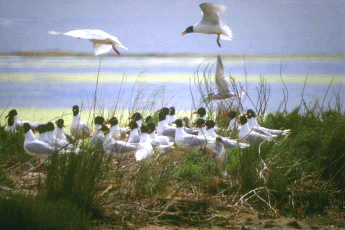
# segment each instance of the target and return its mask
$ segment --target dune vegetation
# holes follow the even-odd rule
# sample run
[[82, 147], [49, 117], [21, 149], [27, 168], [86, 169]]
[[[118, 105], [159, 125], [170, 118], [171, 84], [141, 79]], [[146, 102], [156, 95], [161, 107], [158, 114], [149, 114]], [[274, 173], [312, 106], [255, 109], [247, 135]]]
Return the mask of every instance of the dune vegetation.
[[[345, 121], [341, 98], [335, 98], [336, 103], [324, 107], [322, 101], [317, 101], [311, 106], [305, 104], [302, 97], [300, 106], [289, 113], [283, 108], [288, 99], [284, 98], [279, 110], [273, 113], [266, 113], [268, 92], [264, 81], [260, 81], [258, 101], [253, 101], [253, 106], [257, 112], [259, 124], [265, 127], [278, 129], [282, 128], [292, 130], [288, 136], [279, 136], [272, 142], [259, 142], [242, 149], [232, 149], [227, 151], [227, 160], [224, 164], [216, 165], [210, 161], [210, 153], [203, 149], [193, 151], [177, 147], [165, 154], [156, 153], [147, 160], [137, 162], [132, 155], [115, 159], [92, 147], [88, 140], [80, 143], [81, 152], [77, 155], [73, 153], [61, 156], [54, 154], [48, 160], [41, 162], [25, 153], [23, 146], [24, 136], [21, 130], [15, 133], [4, 132], [4, 127], [0, 127], [0, 225], [6, 228], [45, 229], [128, 229], [163, 226], [209, 228], [236, 228], [252, 225], [258, 219], [262, 228], [274, 227], [281, 228], [318, 228], [330, 222], [304, 221], [300, 219], [324, 216], [332, 217], [332, 225], [339, 228], [344, 228], [345, 176]], [[118, 107], [112, 110], [104, 110], [95, 100], [93, 106], [82, 115], [92, 128], [93, 114], [102, 114], [107, 119], [113, 116], [123, 117], [124, 125], [126, 116], [136, 111], [143, 112], [144, 116], [157, 114], [156, 110], [148, 103], [144, 110], [136, 110], [136, 104], [145, 102], [140, 100], [140, 92], [135, 92], [131, 107]], [[225, 131], [230, 119], [222, 115], [230, 110], [243, 111], [240, 100], [235, 103], [210, 103], [205, 105], [209, 112], [208, 117], [215, 120], [224, 136], [236, 137], [236, 131]], [[204, 88], [211, 84], [205, 70], [204, 76], [195, 77], [201, 93], [209, 90]], [[72, 116], [68, 110], [51, 110], [55, 117], [63, 115], [68, 120]], [[55, 119], [52, 115], [42, 114], [39, 110], [35, 110], [37, 114], [31, 116], [41, 119]], [[273, 221], [286, 218], [286, 223], [282, 221]], [[231, 87], [236, 87], [235, 81]]]

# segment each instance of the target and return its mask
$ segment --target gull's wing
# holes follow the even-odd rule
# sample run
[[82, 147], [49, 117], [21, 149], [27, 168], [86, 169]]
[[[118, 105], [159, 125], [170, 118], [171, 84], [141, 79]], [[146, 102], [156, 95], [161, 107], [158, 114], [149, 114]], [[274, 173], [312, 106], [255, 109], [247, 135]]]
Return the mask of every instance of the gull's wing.
[[204, 138], [198, 138], [197, 136], [191, 135], [187, 135], [183, 137], [183, 140], [182, 140], [185, 145], [188, 146], [192, 147], [201, 145], [205, 145], [207, 144], [207, 140]]
[[224, 72], [224, 68], [221, 60], [220, 55], [218, 55], [216, 71], [215, 76], [215, 80], [218, 90], [220, 94], [229, 94], [230, 92], [228, 84], [225, 78]]
[[226, 7], [222, 5], [210, 3], [203, 3], [198, 6], [200, 7], [202, 11], [203, 17], [200, 23], [204, 24], [215, 25], [221, 25], [221, 21], [218, 13], [223, 12], [226, 10]]
[[90, 40], [91, 39], [100, 40], [104, 40], [108, 38], [108, 34], [100, 30], [72, 30], [74, 31], [70, 31], [62, 34], [73, 37], [86, 39]]
[[112, 48], [112, 46], [110, 45], [97, 43], [93, 43], [93, 47], [94, 53], [96, 56], [101, 54], [109, 52], [109, 50], [113, 49]]
[[55, 149], [46, 143], [37, 140], [26, 144], [24, 145], [25, 149], [31, 153], [39, 155], [45, 155], [43, 154], [49, 155], [54, 153], [55, 151]]

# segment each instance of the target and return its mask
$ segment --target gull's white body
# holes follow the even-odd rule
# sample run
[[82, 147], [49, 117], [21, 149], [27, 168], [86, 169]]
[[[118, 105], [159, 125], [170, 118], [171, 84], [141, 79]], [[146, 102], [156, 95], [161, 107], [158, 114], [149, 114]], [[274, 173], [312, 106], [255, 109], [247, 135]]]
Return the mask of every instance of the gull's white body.
[[212, 34], [221, 34], [220, 38], [224, 40], [231, 40], [232, 38], [232, 33], [230, 29], [227, 25], [223, 24], [219, 16], [219, 13], [226, 11], [226, 7], [222, 5], [210, 3], [203, 3], [198, 6], [201, 8], [203, 16], [201, 21], [193, 26], [193, 32], [197, 33]]
[[78, 113], [75, 117], [74, 115], [72, 121], [70, 128], [70, 132], [73, 137], [77, 139], [82, 139], [91, 137], [90, 136], [90, 131], [89, 127], [86, 122], [80, 120], [80, 116]]
[[282, 133], [284, 135], [288, 134], [290, 130], [282, 130], [270, 129], [259, 126], [257, 122], [255, 117], [251, 117], [253, 118], [249, 118], [248, 121], [249, 128], [252, 129], [257, 132], [261, 133], [265, 135], [271, 136], [278, 135]]
[[261, 134], [255, 131], [250, 129], [248, 123], [248, 122], [243, 125], [241, 125], [241, 128], [238, 134], [240, 141], [246, 142], [249, 143], [253, 143], [257, 141], [261, 141], [265, 140], [267, 141], [271, 141], [271, 137], [267, 136], [268, 135]]
[[48, 144], [48, 143], [38, 140], [37, 140], [32, 131], [33, 130], [29, 130], [29, 131], [25, 133], [24, 148], [24, 149], [26, 152], [28, 154], [35, 157], [42, 158], [46, 158], [51, 155], [55, 152], [55, 148]]
[[92, 42], [93, 43], [94, 53], [95, 55], [99, 55], [107, 52], [112, 49], [112, 44], [117, 45], [122, 48], [127, 50], [127, 48], [121, 44], [117, 38], [101, 30], [92, 30], [89, 29], [85, 30], [75, 30], [64, 33], [61, 33], [53, 31], [47, 32], [54, 35], [65, 35], [73, 37], [86, 39]]

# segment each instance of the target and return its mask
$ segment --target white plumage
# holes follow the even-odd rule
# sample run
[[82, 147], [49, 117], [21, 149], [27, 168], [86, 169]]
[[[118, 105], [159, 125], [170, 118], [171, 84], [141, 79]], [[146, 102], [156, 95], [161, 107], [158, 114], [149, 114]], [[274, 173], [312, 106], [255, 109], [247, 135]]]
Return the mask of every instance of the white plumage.
[[64, 33], [53, 31], [48, 32], [49, 34], [56, 35], [65, 35], [78, 38], [79, 39], [81, 38], [86, 39], [93, 43], [94, 54], [97, 55], [95, 56], [105, 53], [107, 53], [112, 47], [116, 53], [120, 54], [118, 50], [115, 48], [115, 44], [116, 45], [124, 49], [128, 50], [126, 47], [121, 44], [117, 38], [101, 30], [92, 30], [88, 29], [86, 30], [75, 30]]

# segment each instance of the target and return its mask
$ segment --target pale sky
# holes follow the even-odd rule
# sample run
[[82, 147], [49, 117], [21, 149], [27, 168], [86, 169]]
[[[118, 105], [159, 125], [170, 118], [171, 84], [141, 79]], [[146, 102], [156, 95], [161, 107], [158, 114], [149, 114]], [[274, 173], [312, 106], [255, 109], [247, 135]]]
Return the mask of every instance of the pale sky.
[[212, 2], [226, 5], [227, 9], [225, 13], [220, 14], [222, 21], [230, 27], [233, 33], [233, 41], [221, 40], [222, 48], [218, 47], [216, 43], [216, 35], [194, 34], [180, 35], [187, 27], [195, 24], [201, 20], [201, 11], [198, 5], [204, 1], [182, 1], [160, 0], [155, 1], [141, 0], [101, 0], [97, 1], [87, 0], [83, 1], [79, 0], [1, 0], [0, 5], [0, 52], [10, 52], [22, 50], [59, 50], [92, 53], [92, 43], [86, 40], [78, 39], [66, 36], [54, 36], [47, 33], [52, 30], [63, 32], [79, 29], [99, 29], [116, 36], [119, 40], [129, 50], [117, 49], [124, 54], [147, 53], [189, 53], [212, 54], [252, 54], [275, 53], [285, 54], [302, 53], [330, 54], [337, 53], [345, 53], [345, 0], [221, 0]]

